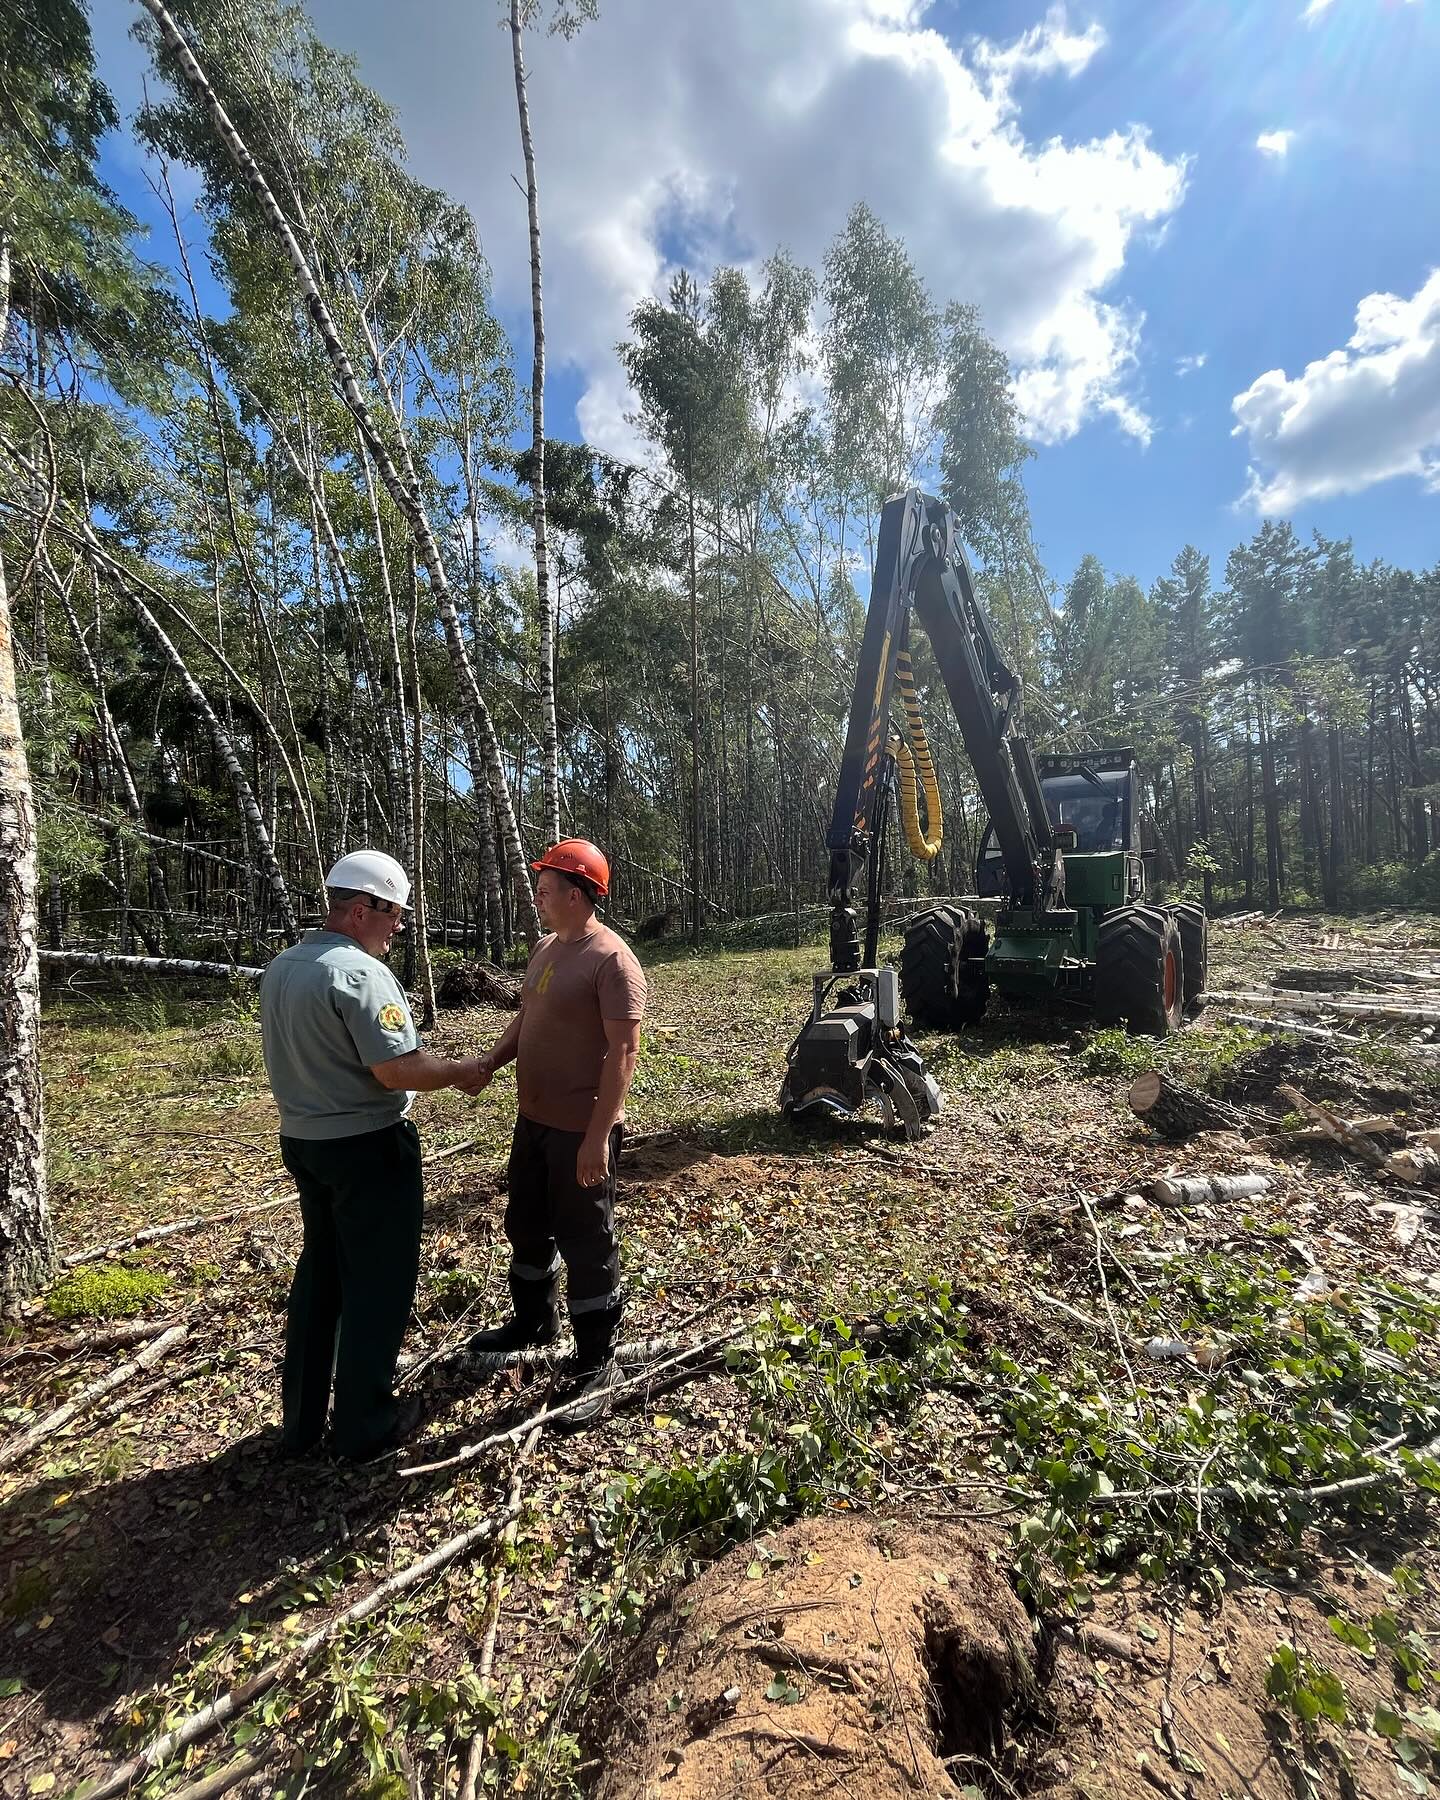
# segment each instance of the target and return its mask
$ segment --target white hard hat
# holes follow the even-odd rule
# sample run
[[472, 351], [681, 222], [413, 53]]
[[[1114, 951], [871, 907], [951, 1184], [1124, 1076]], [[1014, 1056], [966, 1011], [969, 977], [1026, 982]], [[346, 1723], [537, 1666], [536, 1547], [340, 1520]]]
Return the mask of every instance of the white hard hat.
[[388, 854], [370, 849], [361, 849], [344, 854], [332, 867], [326, 877], [326, 888], [363, 893], [388, 900], [403, 908], [408, 906], [411, 884], [401, 864]]

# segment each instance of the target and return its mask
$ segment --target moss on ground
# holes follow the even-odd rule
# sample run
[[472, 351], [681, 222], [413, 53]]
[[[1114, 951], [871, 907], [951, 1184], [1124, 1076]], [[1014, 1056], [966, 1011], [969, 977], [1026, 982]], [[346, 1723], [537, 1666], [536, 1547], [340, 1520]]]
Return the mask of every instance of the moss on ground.
[[129, 1317], [141, 1312], [149, 1303], [165, 1294], [172, 1285], [169, 1277], [156, 1271], [119, 1264], [110, 1264], [76, 1271], [59, 1282], [45, 1298], [46, 1309], [55, 1317], [62, 1319], [82, 1318], [109, 1319]]

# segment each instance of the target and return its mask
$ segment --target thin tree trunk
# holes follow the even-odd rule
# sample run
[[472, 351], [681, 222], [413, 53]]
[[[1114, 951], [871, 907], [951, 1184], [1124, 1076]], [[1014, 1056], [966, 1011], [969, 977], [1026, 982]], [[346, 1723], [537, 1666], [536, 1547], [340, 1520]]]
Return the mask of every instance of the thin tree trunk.
[[537, 177], [523, 56], [523, 39], [519, 0], [510, 0], [510, 24], [518, 115], [526, 175], [533, 325], [532, 404], [532, 505], [537, 593], [540, 623], [540, 692], [542, 739], [542, 802], [546, 840], [553, 844], [560, 836], [558, 761], [559, 757], [554, 672], [555, 661], [556, 607], [552, 607], [548, 564], [544, 416], [545, 347], [542, 296], [542, 269]]
[[418, 647], [419, 581], [413, 546], [410, 555], [410, 605], [408, 621], [409, 672], [411, 687], [410, 711], [413, 731], [411, 782], [414, 905], [410, 936], [413, 943], [422, 1003], [421, 1030], [430, 1030], [434, 1027], [436, 1009], [435, 988], [428, 941], [426, 894], [424, 737]]
[[[101, 673], [91, 654], [67, 594], [60, 590], [61, 601], [77, 647], [91, 680], [108, 768], [118, 775], [126, 808], [136, 826], [143, 833], [144, 813], [119, 733], [109, 709]], [[181, 935], [173, 913], [162, 863], [146, 833], [146, 849], [149, 872], [148, 887], [168, 930], [173, 948], [180, 949]], [[128, 913], [128, 887], [123, 894], [122, 905]], [[124, 949], [124, 922], [122, 918], [121, 940]], [[51, 950], [61, 946], [51, 943]]]
[[1346, 859], [1344, 793], [1344, 760], [1340, 726], [1332, 720], [1328, 728], [1328, 778], [1330, 802], [1329, 835], [1329, 851], [1326, 870], [1326, 904], [1333, 910], [1339, 907], [1341, 882]]
[[690, 607], [691, 786], [691, 877], [693, 889], [691, 939], [695, 949], [701, 946], [703, 917], [701, 851], [701, 802], [698, 599], [691, 420], [686, 414], [686, 486]]
[[282, 245], [348, 407], [361, 430], [382, 482], [411, 528], [445, 625], [447, 643], [462, 699], [473, 776], [487, 778], [501, 822], [506, 859], [525, 931], [532, 943], [538, 939], [539, 927], [524, 851], [490, 713], [481, 694], [461, 633], [448, 578], [422, 497], [407, 438], [402, 433], [398, 444], [405, 470], [403, 478], [379, 434], [328, 307], [285, 214], [163, 1], [140, 0], [209, 116], [228, 154], [251, 190]]
[[1278, 911], [1281, 905], [1283, 873], [1279, 807], [1273, 740], [1267, 714], [1266, 700], [1263, 692], [1258, 698], [1257, 710], [1260, 738], [1262, 797], [1266, 850], [1267, 903], [1270, 911]]
[[[36, 817], [19, 712], [9, 603], [3, 560], [0, 556], [0, 1303], [7, 1312], [42, 1286], [51, 1274], [54, 1252], [45, 1178], [43, 1105], [39, 1058], [39, 962], [36, 909], [37, 857]], [[5, 246], [0, 240], [0, 316], [8, 307]]]
[[[125, 594], [143, 628], [174, 670], [186, 694], [207, 725], [215, 750], [229, 777], [238, 807], [249, 823], [258, 860], [274, 900], [283, 931], [291, 943], [298, 938], [298, 928], [286, 881], [273, 849], [273, 830], [268, 827], [234, 746], [209, 701], [162, 627], [138, 594], [133, 590]], [[123, 579], [116, 565], [107, 562], [105, 574], [124, 594]]]

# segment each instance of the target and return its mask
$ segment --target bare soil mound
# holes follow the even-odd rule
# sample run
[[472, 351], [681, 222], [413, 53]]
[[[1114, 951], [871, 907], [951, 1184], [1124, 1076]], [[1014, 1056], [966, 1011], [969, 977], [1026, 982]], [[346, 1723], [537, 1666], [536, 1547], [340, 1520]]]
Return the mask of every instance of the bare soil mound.
[[800, 1522], [763, 1544], [740, 1546], [665, 1603], [647, 1625], [617, 1679], [611, 1699], [597, 1800], [738, 1800], [781, 1793], [799, 1800], [845, 1792], [872, 1800], [950, 1794], [1000, 1753], [1004, 1723], [1026, 1708], [1035, 1693], [1035, 1639], [1029, 1619], [1001, 1572], [995, 1544], [977, 1531], [835, 1517]]

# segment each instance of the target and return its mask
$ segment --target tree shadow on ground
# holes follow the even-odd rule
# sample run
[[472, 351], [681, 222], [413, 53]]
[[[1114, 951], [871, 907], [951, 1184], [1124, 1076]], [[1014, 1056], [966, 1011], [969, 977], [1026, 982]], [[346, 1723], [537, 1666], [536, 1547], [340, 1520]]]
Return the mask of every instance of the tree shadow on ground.
[[[141, 1693], [194, 1664], [206, 1641], [248, 1614], [264, 1631], [301, 1604], [296, 1591], [347, 1557], [363, 1557], [368, 1565], [410, 1558], [409, 1522], [433, 1496], [429, 1483], [401, 1478], [400, 1465], [444, 1453], [444, 1439], [433, 1438], [367, 1467], [337, 1462], [322, 1452], [290, 1460], [280, 1458], [276, 1430], [257, 1431], [206, 1451], [207, 1421], [196, 1419], [190, 1459], [132, 1473], [66, 1473], [33, 1482], [0, 1503], [0, 1677], [17, 1678], [59, 1729], [97, 1723], [122, 1697]], [[437, 1371], [437, 1380], [421, 1382], [431, 1419], [443, 1420], [477, 1385]], [[460, 1435], [473, 1438], [511, 1422], [507, 1418], [469, 1427]], [[515, 1401], [523, 1415], [545, 1403], [532, 1391]], [[352, 1565], [340, 1570], [347, 1586], [358, 1579]], [[351, 1598], [376, 1576], [360, 1576]]]

